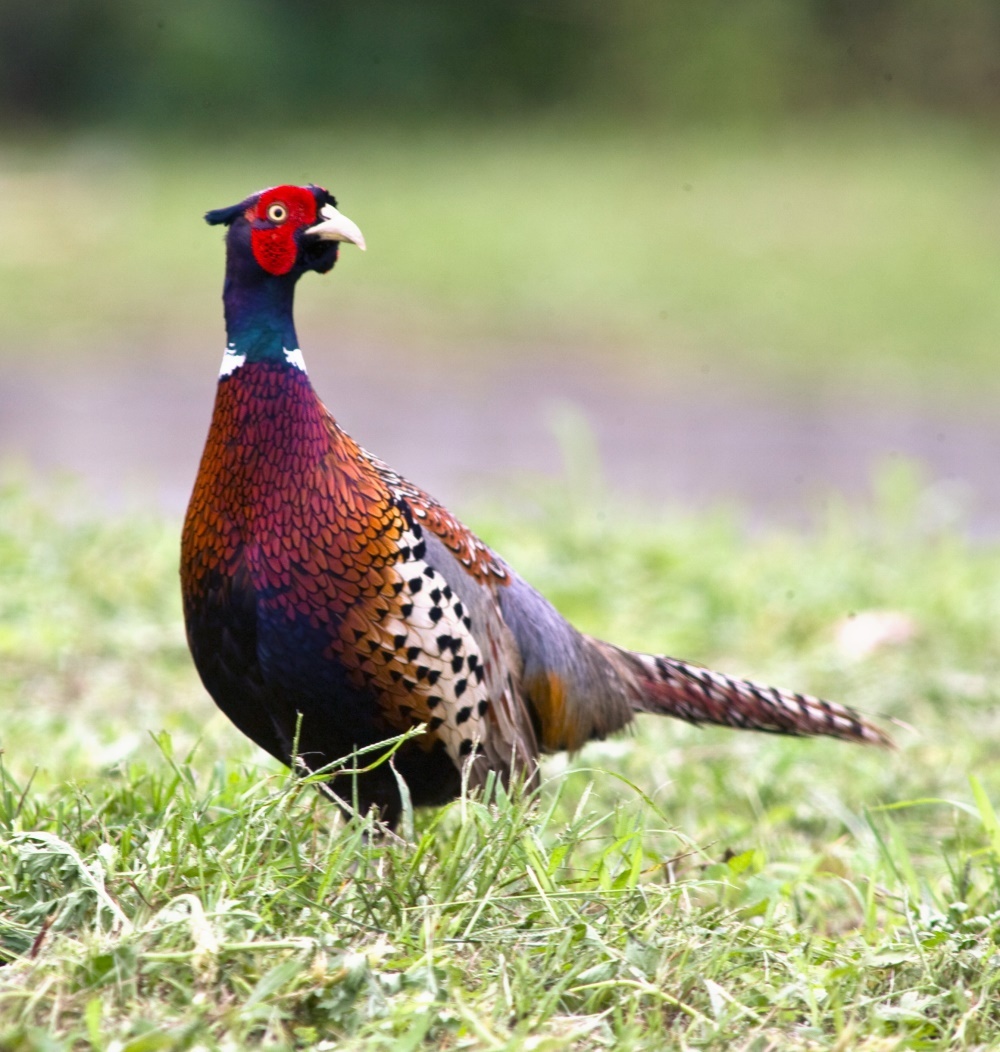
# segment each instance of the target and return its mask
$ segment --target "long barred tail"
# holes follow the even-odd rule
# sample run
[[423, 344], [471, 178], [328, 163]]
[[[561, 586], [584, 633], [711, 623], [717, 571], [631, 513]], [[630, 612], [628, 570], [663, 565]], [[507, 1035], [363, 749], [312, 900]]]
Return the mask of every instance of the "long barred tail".
[[673, 716], [695, 724], [706, 723], [797, 736], [822, 735], [893, 748], [892, 739], [858, 712], [844, 705], [735, 678], [669, 657], [633, 653], [644, 670], [640, 697], [634, 705], [637, 711]]

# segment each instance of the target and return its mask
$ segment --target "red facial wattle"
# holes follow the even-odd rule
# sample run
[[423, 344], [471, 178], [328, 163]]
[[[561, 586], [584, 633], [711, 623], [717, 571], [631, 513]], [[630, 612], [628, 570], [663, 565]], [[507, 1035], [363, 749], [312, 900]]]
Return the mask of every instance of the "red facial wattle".
[[316, 223], [318, 216], [317, 200], [313, 193], [305, 188], [288, 185], [269, 189], [261, 194], [253, 207], [247, 210], [246, 217], [251, 225], [251, 247], [257, 263], [265, 270], [274, 275], [287, 274], [295, 264], [300, 252], [295, 233]]

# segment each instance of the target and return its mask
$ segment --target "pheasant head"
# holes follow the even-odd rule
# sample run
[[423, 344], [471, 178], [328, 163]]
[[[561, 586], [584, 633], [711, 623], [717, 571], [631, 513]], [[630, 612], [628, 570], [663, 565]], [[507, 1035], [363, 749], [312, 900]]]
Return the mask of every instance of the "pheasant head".
[[254, 260], [264, 273], [274, 276], [299, 275], [310, 269], [325, 274], [336, 263], [340, 241], [348, 241], [365, 250], [365, 240], [358, 226], [336, 209], [336, 199], [323, 188], [313, 185], [303, 187], [284, 185], [257, 192], [238, 204], [210, 211], [204, 217], [210, 225], [225, 224], [228, 228], [227, 245], [229, 256], [235, 255]]
[[227, 225], [227, 260], [224, 299], [229, 351], [247, 360], [277, 358], [298, 348], [291, 311], [295, 284], [305, 271], [329, 272], [336, 262], [341, 241], [350, 242], [365, 250], [365, 240], [357, 225], [337, 210], [335, 198], [323, 187], [285, 185], [259, 191], [238, 204], [206, 212], [205, 219], [210, 225]]

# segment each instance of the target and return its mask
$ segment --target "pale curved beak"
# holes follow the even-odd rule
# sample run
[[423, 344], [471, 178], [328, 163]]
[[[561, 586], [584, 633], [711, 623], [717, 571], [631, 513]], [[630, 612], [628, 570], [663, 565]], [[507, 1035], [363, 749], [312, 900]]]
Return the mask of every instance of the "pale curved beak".
[[331, 205], [327, 204], [322, 206], [320, 213], [323, 221], [305, 230], [306, 234], [314, 235], [322, 239], [338, 241], [346, 241], [356, 244], [363, 252], [366, 248], [364, 236], [357, 225]]

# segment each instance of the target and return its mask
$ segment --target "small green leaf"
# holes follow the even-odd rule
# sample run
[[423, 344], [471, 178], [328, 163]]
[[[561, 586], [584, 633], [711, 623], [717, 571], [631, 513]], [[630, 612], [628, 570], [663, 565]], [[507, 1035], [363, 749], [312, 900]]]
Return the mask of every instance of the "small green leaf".
[[268, 998], [302, 971], [306, 966], [304, 961], [300, 958], [292, 958], [276, 965], [263, 975], [256, 985], [243, 1005], [245, 1009], [250, 1008]]

